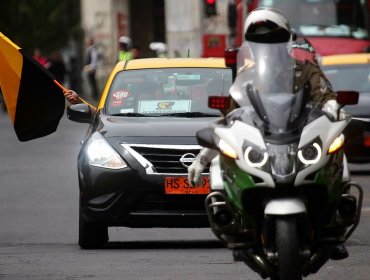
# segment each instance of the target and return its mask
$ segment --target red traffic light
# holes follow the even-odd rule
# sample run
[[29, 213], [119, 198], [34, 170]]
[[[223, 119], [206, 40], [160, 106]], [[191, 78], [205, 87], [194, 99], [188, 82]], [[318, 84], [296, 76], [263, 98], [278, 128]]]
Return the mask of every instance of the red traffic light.
[[216, 4], [217, 4], [216, 0], [205, 0], [204, 3], [204, 10], [206, 17], [210, 17], [218, 15], [217, 14], [217, 9]]

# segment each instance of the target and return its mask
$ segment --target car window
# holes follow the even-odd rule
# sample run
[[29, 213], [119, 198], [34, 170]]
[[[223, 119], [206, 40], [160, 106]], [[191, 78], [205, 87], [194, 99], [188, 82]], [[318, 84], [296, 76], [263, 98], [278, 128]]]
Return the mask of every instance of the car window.
[[353, 105], [346, 105], [344, 109], [347, 112], [351, 114], [355, 117], [357, 117], [369, 119], [369, 112], [370, 96], [370, 92], [363, 92], [359, 95], [359, 99], [357, 104]]
[[361, 92], [370, 92], [370, 64], [366, 64], [362, 65], [349, 65], [327, 66], [322, 67], [325, 74], [331, 83], [333, 88], [335, 91], [342, 90], [355, 90]]
[[165, 114], [198, 112], [218, 114], [217, 110], [208, 108], [208, 96], [213, 95], [227, 95], [231, 84], [231, 70], [226, 68], [166, 68], [162, 69], [150, 69], [123, 71], [119, 72], [114, 79], [108, 94], [105, 106], [107, 114], [137, 114], [153, 116], [157, 116]]

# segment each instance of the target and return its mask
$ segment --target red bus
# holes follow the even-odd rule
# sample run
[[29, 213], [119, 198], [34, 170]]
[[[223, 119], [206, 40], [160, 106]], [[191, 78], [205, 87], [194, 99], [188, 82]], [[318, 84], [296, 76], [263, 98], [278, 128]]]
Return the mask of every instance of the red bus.
[[[247, 13], [258, 7], [274, 7], [279, 9], [287, 17], [291, 24], [292, 28], [298, 35], [307, 38], [311, 43], [315, 49], [317, 54], [322, 56], [336, 54], [353, 53], [370, 52], [370, 41], [369, 37], [370, 31], [370, 21], [369, 17], [370, 5], [370, 0], [247, 0]], [[244, 20], [238, 12], [238, 26], [237, 35], [241, 41], [243, 36], [240, 22]]]

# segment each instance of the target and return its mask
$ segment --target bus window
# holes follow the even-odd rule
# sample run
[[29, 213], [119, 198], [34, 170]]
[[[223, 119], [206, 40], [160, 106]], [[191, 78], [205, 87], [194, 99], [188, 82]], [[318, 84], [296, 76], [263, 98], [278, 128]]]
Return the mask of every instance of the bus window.
[[278, 8], [287, 17], [291, 24], [293, 30], [300, 36], [306, 37], [312, 44], [318, 54], [323, 55], [345, 53], [367, 52], [370, 48], [369, 31], [369, 6], [370, 0], [367, 3], [362, 0], [255, 0], [255, 7], [271, 7]]

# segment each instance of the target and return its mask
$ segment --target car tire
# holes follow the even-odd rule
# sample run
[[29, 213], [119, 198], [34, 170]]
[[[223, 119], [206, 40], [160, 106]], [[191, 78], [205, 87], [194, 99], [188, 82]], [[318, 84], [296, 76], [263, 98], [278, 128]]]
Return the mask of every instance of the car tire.
[[78, 245], [83, 249], [99, 249], [103, 248], [106, 242], [108, 242], [108, 226], [103, 225], [94, 223], [88, 222], [83, 218], [81, 207], [81, 203], [80, 201], [79, 214], [79, 238]]

